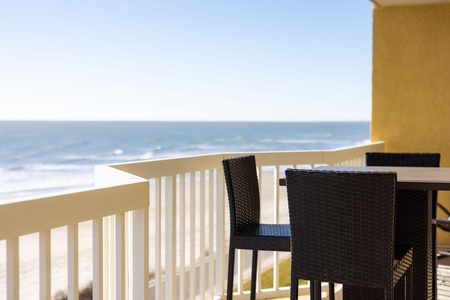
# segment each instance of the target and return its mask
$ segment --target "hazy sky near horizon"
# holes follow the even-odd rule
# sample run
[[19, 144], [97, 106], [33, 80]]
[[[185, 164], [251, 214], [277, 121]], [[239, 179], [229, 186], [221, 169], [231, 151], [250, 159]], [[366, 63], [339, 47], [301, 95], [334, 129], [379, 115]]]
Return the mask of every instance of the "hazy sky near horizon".
[[85, 120], [206, 121], [350, 121], [371, 120], [372, 3], [368, 0], [230, 0], [86, 1], [26, 1], [2, 1], [0, 7], [0, 120]]

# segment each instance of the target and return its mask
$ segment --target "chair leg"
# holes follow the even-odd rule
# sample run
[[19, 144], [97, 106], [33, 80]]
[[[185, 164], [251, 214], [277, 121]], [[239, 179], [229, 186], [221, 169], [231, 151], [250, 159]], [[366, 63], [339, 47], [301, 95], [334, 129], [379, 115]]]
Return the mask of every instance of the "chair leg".
[[291, 278], [290, 295], [290, 299], [293, 300], [298, 300], [298, 279], [293, 277], [291, 273]]
[[394, 300], [394, 289], [392, 288], [388, 288], [390, 289], [385, 289], [385, 300]]
[[315, 297], [316, 281], [310, 281], [310, 300], [314, 300], [315, 298]]
[[413, 271], [413, 267], [411, 264], [408, 270], [405, 275], [405, 280], [406, 292], [405, 299], [412, 299], [414, 298], [413, 291]]
[[251, 295], [250, 299], [253, 300], [257, 299], [256, 298], [256, 290], [257, 268], [258, 256], [258, 252], [257, 250], [253, 250], [252, 261], [252, 266], [251, 285]]
[[310, 281], [310, 299], [313, 300], [320, 300], [321, 298], [321, 282], [319, 281]]
[[328, 283], [329, 287], [329, 300], [335, 300], [335, 294], [334, 283], [332, 282], [330, 282]]
[[315, 281], [314, 284], [314, 298], [312, 299], [319, 300], [321, 299], [321, 282], [319, 281]]
[[233, 289], [234, 271], [235, 253], [235, 249], [230, 246], [229, 252], [228, 269], [227, 289], [227, 300], [232, 300], [233, 296]]

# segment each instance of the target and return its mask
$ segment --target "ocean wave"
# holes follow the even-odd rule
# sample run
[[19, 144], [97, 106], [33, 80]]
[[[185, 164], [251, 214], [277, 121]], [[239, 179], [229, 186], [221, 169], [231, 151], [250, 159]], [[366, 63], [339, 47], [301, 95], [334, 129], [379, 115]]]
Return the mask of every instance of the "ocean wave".
[[97, 159], [97, 157], [91, 155], [89, 156], [79, 156], [71, 155], [69, 156], [63, 157], [59, 159], [55, 159], [55, 162], [62, 165], [81, 164], [91, 163]]
[[[94, 168], [98, 165], [157, 159], [226, 152], [286, 151], [293, 150], [324, 150], [370, 143], [370, 123], [282, 123], [222, 122], [218, 123], [192, 122], [187, 123], [143, 122], [54, 122], [50, 123], [40, 122], [0, 122], [0, 126], [7, 125], [9, 129], [1, 132], [6, 142], [2, 144], [2, 156], [0, 162], [0, 198], [7, 193], [9, 195], [48, 191], [90, 185], [94, 180]], [[21, 128], [20, 136], [10, 128]]]
[[321, 140], [315, 139], [264, 139], [263, 142], [268, 143], [273, 143], [292, 144], [331, 144], [336, 143], [336, 141], [330, 140], [325, 140], [319, 139]]
[[154, 152], [152, 151], [147, 151], [138, 158], [141, 160], [146, 160], [154, 158]]
[[121, 149], [119, 147], [118, 149], [114, 149], [111, 153], [113, 155], [121, 155], [125, 152]]
[[198, 144], [194, 145], [189, 145], [179, 150], [182, 151], [195, 151], [216, 150], [221, 148], [221, 147], [217, 145], [205, 144]]
[[12, 171], [8, 172], [8, 177], [0, 177], [0, 184], [1, 188], [0, 193], [0, 199], [11, 197], [19, 197], [37, 194], [40, 194], [82, 187], [88, 187], [93, 185], [94, 179], [94, 168], [85, 170], [81, 172], [62, 170], [57, 171], [54, 169], [39, 168], [39, 170], [35, 170], [18, 172]]
[[356, 142], [356, 145], [367, 145], [371, 143], [371, 140], [369, 139], [365, 139], [363, 140], [362, 140], [358, 142]]
[[63, 172], [82, 170], [86, 170], [90, 168], [90, 166], [83, 165], [79, 164], [43, 164], [35, 163], [37, 164], [33, 164], [25, 165], [23, 166], [22, 170], [41, 171], [65, 171]]
[[329, 138], [333, 136], [333, 133], [329, 132], [319, 133], [313, 133], [306, 132], [299, 134], [304, 137], [318, 137]]

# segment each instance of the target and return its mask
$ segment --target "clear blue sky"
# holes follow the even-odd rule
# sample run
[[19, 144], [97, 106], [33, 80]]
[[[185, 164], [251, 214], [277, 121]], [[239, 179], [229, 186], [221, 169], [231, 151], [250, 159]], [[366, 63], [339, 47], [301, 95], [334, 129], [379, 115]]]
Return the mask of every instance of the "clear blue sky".
[[372, 3], [368, 0], [197, 0], [99, 1], [94, 0], [68, 1], [1, 1], [0, 9], [0, 120], [150, 120], [251, 121], [306, 121], [371, 120], [371, 106]]

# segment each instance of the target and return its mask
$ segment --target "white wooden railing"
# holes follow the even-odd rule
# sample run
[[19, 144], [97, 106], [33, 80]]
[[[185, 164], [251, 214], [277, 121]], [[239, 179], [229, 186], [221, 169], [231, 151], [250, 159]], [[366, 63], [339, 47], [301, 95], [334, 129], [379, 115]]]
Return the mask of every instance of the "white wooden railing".
[[[59, 194], [11, 200], [1, 200], [0, 205], [0, 299], [50, 299], [58, 288], [67, 290], [69, 299], [78, 299], [79, 286], [84, 285], [86, 280], [92, 280], [94, 299], [219, 299], [224, 297], [228, 246], [227, 235], [229, 224], [228, 209], [221, 159], [249, 153], [222, 153], [216, 154], [138, 162], [96, 167], [95, 188]], [[284, 187], [278, 187], [278, 178], [283, 176], [285, 167], [308, 168], [323, 164], [332, 165], [363, 165], [365, 153], [371, 151], [383, 151], [384, 143], [374, 143], [369, 145], [326, 151], [256, 152], [263, 204], [261, 221], [288, 223], [287, 206]], [[289, 287], [279, 287], [279, 262], [286, 258], [286, 253], [261, 255], [259, 271], [273, 268], [273, 285], [269, 288], [262, 290], [258, 284], [258, 299], [289, 295]], [[242, 285], [248, 278], [248, 261], [242, 250], [238, 257], [235, 280], [237, 290], [234, 299], [247, 297]], [[61, 255], [65, 260], [66, 272], [61, 276], [59, 250], [62, 242], [65, 252]], [[27, 257], [33, 255], [38, 263], [34, 276]]]

